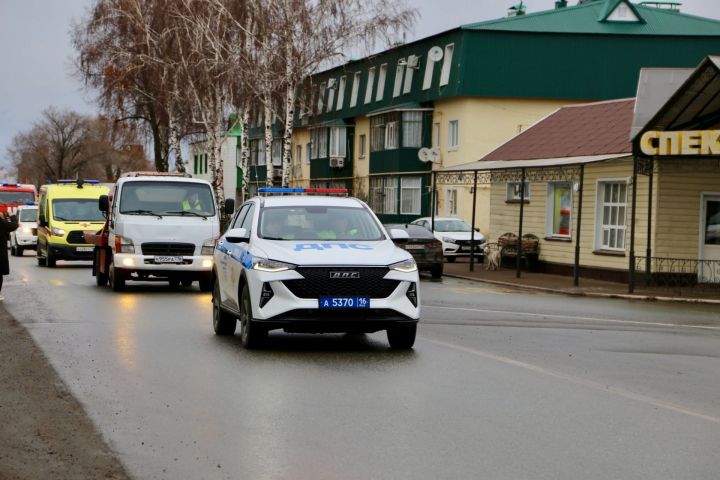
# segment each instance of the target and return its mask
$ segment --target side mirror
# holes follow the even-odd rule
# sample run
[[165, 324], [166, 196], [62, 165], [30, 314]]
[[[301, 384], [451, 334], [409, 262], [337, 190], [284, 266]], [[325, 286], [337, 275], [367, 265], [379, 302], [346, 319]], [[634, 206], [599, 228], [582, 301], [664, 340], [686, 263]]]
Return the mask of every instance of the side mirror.
[[397, 229], [391, 229], [389, 233], [391, 238], [394, 243], [400, 244], [407, 243], [409, 239], [409, 235], [405, 230]]
[[39, 215], [38, 218], [38, 225], [41, 227], [46, 227], [47, 225], [46, 220], [44, 215]]
[[109, 210], [109, 200], [108, 195], [101, 195], [98, 200], [98, 207], [100, 211], [104, 212], [108, 212]]
[[225, 240], [231, 243], [245, 243], [249, 242], [250, 238], [249, 232], [244, 228], [235, 228], [228, 230], [225, 234]]
[[235, 203], [234, 199], [231, 198], [225, 199], [224, 210], [225, 215], [231, 215], [234, 213]]

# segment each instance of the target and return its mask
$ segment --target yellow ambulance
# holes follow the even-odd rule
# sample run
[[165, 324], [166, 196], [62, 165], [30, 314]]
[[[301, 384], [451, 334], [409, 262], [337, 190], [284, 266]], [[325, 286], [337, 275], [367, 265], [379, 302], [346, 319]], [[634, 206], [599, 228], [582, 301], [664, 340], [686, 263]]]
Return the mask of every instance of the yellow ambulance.
[[98, 203], [100, 196], [109, 194], [109, 188], [94, 180], [62, 180], [55, 184], [41, 185], [38, 203], [37, 257], [38, 266], [55, 267], [57, 260], [93, 260], [94, 246], [84, 240], [84, 231], [99, 232], [106, 220], [104, 214], [99, 210]]

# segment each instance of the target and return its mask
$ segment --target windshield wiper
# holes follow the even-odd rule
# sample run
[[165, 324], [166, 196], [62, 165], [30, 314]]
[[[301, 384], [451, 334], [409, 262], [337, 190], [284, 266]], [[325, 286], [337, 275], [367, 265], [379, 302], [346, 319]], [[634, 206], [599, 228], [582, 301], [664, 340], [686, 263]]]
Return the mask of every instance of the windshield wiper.
[[210, 216], [208, 215], [203, 214], [190, 210], [181, 210], [176, 211], [168, 211], [164, 212], [165, 214], [182, 215], [189, 215], [202, 217], [202, 218], [206, 219]]
[[160, 214], [150, 210], [138, 209], [135, 210], [131, 210], [123, 211], [119, 212], [122, 214], [127, 214], [148, 215], [152, 215], [156, 216], [160, 219], [164, 218]]

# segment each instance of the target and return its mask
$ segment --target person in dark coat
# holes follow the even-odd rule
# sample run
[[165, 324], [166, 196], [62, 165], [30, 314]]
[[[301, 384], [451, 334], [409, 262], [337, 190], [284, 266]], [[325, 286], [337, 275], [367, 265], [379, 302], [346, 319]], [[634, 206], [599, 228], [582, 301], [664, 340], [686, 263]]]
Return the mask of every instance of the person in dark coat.
[[[7, 244], [10, 238], [10, 233], [18, 228], [18, 222], [16, 216], [9, 216], [4, 212], [0, 212], [0, 292], [2, 288], [3, 276], [9, 274], [9, 265]], [[0, 293], [0, 300], [4, 299]]]

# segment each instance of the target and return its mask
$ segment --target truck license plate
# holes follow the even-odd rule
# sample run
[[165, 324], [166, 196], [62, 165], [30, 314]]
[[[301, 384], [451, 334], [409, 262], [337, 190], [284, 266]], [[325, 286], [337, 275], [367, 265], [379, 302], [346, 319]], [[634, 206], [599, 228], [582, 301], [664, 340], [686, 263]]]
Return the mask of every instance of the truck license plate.
[[157, 263], [182, 263], [184, 259], [180, 256], [155, 256], [154, 258], [154, 262]]
[[369, 308], [370, 300], [368, 297], [319, 297], [319, 309], [358, 309]]
[[76, 251], [79, 252], [92, 252], [94, 249], [94, 247], [87, 246], [84, 246], [80, 247], [76, 247]]

